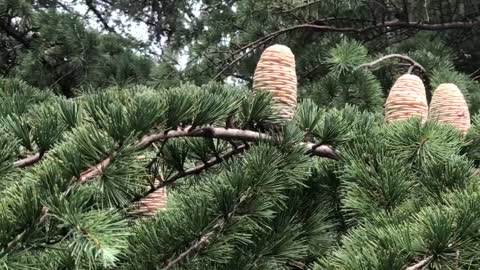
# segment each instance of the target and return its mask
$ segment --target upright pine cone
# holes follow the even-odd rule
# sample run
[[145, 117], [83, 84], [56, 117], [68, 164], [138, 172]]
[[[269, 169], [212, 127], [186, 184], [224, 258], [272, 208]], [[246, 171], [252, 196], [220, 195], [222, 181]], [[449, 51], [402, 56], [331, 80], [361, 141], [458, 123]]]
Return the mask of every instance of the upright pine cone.
[[262, 54], [256, 68], [254, 77], [253, 88], [257, 91], [267, 91], [271, 92], [273, 97], [279, 104], [277, 108], [276, 108], [280, 113], [281, 118], [288, 120], [292, 119], [297, 105], [297, 83], [295, 59], [291, 50], [286, 46], [277, 44], [267, 48]]
[[430, 106], [429, 119], [433, 119], [443, 123], [448, 123], [453, 125], [459, 129], [465, 134], [470, 127], [470, 115], [468, 106], [462, 93], [458, 87], [454, 84], [446, 83], [438, 86], [433, 95]]
[[385, 104], [385, 120], [388, 122], [407, 119], [411, 117], [420, 116], [424, 122], [426, 121], [428, 114], [428, 108], [424, 85], [421, 79], [417, 76], [409, 74], [405, 74], [398, 78], [391, 90]]
[[[144, 198], [143, 198], [134, 205], [134, 209], [130, 213], [133, 215], [147, 216], [151, 216], [155, 215], [158, 211], [165, 210], [167, 205], [167, 191], [166, 187], [162, 187], [151, 193]], [[156, 180], [155, 186], [159, 184]]]

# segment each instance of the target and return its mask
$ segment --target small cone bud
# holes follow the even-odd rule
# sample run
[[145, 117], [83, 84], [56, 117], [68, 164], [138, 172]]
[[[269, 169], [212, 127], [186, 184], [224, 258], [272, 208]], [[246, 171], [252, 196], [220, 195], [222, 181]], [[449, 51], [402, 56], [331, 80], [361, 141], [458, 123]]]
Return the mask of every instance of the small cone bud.
[[132, 215], [151, 216], [155, 215], [158, 211], [165, 210], [167, 205], [167, 192], [166, 187], [162, 187], [151, 193], [136, 203], [135, 202], [135, 207], [131, 212]]
[[444, 123], [452, 124], [465, 134], [470, 127], [470, 115], [467, 103], [461, 91], [455, 84], [447, 83], [438, 86], [433, 95], [430, 107], [429, 118]]
[[428, 107], [426, 97], [424, 84], [418, 76], [409, 74], [405, 74], [400, 77], [393, 85], [385, 104], [385, 118], [386, 122], [390, 122], [398, 120], [403, 120], [418, 116], [422, 118], [422, 121], [426, 121], [428, 114]]
[[262, 54], [256, 68], [253, 83], [253, 88], [257, 91], [267, 91], [271, 92], [273, 97], [279, 104], [277, 109], [283, 119], [288, 120], [293, 118], [297, 104], [297, 78], [295, 68], [295, 59], [293, 54], [287, 46], [281, 45], [274, 45], [267, 48]]

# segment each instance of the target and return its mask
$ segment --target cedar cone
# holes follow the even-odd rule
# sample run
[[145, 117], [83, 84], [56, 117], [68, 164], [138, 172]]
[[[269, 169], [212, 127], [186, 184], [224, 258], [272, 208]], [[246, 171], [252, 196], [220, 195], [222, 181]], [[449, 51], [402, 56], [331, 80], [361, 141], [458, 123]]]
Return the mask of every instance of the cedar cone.
[[[136, 203], [135, 204], [135, 209], [130, 213], [133, 215], [151, 216], [155, 215], [158, 211], [165, 210], [167, 205], [167, 191], [166, 187], [162, 187], [151, 193]], [[159, 184], [156, 180], [155, 184]]]
[[385, 104], [385, 118], [386, 122], [390, 122], [398, 120], [404, 120], [419, 115], [424, 123], [427, 119], [428, 113], [428, 108], [424, 84], [418, 76], [410, 74], [406, 74], [399, 77], [392, 87]]
[[297, 78], [295, 68], [295, 59], [291, 50], [286, 46], [277, 44], [266, 48], [262, 54], [256, 68], [253, 83], [253, 88], [257, 91], [268, 91], [272, 93], [273, 99], [279, 104], [274, 108], [279, 111], [279, 115], [282, 119], [289, 120], [293, 118], [297, 104]]
[[443, 123], [451, 124], [458, 128], [464, 135], [470, 127], [470, 115], [468, 106], [462, 93], [458, 87], [454, 84], [446, 83], [438, 86], [432, 97], [429, 114], [429, 119], [433, 119]]

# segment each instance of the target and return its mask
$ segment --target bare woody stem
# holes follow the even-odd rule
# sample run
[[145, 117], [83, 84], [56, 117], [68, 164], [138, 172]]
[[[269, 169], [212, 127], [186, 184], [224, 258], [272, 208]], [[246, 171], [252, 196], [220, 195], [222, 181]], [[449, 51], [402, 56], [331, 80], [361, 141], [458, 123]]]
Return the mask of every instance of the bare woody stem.
[[433, 256], [429, 256], [427, 257], [415, 264], [406, 268], [406, 270], [418, 270], [425, 269], [431, 262], [433, 258]]
[[24, 168], [32, 165], [38, 162], [43, 158], [44, 154], [45, 153], [38, 153], [33, 155], [32, 155], [14, 162], [14, 166], [18, 168]]
[[197, 241], [190, 247], [186, 250], [170, 261], [168, 263], [163, 269], [166, 270], [170, 269], [190, 255], [199, 251], [205, 247], [206, 246], [207, 246], [210, 239], [214, 234], [214, 232], [210, 232], [204, 235], [203, 235], [201, 239]]
[[[199, 137], [246, 141], [250, 142], [261, 141], [271, 141], [275, 142], [277, 139], [270, 135], [263, 133], [248, 130], [220, 128], [216, 127], [204, 127], [202, 128], [197, 128], [190, 131], [189, 128], [173, 130], [168, 132], [162, 132], [144, 137], [135, 145], [139, 149], [144, 149], [151, 145], [152, 143], [169, 138], [182, 137]], [[83, 172], [80, 177], [80, 183], [83, 183], [97, 176], [102, 174], [106, 167], [108, 167], [112, 161], [112, 157], [108, 157], [96, 165]], [[317, 156], [335, 159], [337, 156], [335, 152], [331, 147], [323, 145], [319, 146], [312, 143], [303, 143], [306, 150], [310, 150], [309, 154]]]
[[420, 64], [411, 58], [405, 55], [397, 54], [390, 54], [379, 58], [369, 63], [363, 64], [354, 69], [356, 70], [365, 67], [370, 68], [386, 60], [392, 59], [393, 58], [397, 58], [405, 61], [410, 63], [411, 67], [415, 67], [419, 68], [424, 74], [427, 70]]
[[297, 30], [308, 29], [321, 32], [336, 32], [343, 33], [364, 34], [378, 30], [385, 30], [390, 31], [393, 29], [411, 29], [427, 31], [473, 29], [471, 28], [480, 27], [480, 21], [466, 22], [454, 22], [438, 24], [427, 24], [419, 22], [393, 21], [389, 21], [381, 23], [367, 26], [362, 28], [352, 27], [339, 27], [326, 25], [306, 24], [302, 24], [296, 25], [275, 31], [246, 45], [232, 53], [230, 57], [221, 62], [241, 53], [244, 53], [230, 62], [218, 73], [214, 76], [212, 80], [216, 80], [226, 71], [235, 64], [245, 57], [249, 55], [246, 51], [249, 50], [254, 50], [269, 41], [283, 34]]

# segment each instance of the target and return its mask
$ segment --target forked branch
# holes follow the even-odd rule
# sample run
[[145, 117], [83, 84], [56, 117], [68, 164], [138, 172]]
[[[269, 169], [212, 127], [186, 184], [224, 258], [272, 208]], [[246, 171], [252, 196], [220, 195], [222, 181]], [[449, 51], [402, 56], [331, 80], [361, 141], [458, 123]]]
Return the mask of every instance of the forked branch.
[[[221, 139], [234, 140], [240, 140], [249, 142], [262, 141], [271, 141], [276, 142], [278, 139], [268, 134], [248, 130], [234, 129], [230, 129], [215, 127], [204, 127], [191, 130], [188, 128], [173, 130], [166, 132], [162, 132], [150, 135], [145, 137], [137, 143], [136, 147], [139, 149], [145, 149], [153, 143], [159, 141], [169, 138], [182, 137], [200, 137]], [[338, 158], [335, 150], [328, 146], [324, 145], [318, 145], [311, 143], [303, 143], [303, 145], [306, 149], [312, 155], [334, 159]], [[97, 176], [102, 174], [106, 167], [108, 167], [112, 161], [112, 158], [108, 157], [96, 165], [83, 172], [80, 177], [80, 182], [83, 183]]]
[[159, 189], [169, 185], [186, 176], [198, 174], [232, 157], [245, 151], [249, 145], [243, 144], [220, 155], [209, 160], [202, 164], [181, 172], [177, 173], [165, 180], [159, 180], [156, 185], [155, 185], [146, 192], [140, 196], [135, 198], [133, 201], [134, 204], [138, 202], [138, 207], [142, 206], [142, 199], [148, 199], [148, 196], [155, 192]]

